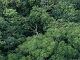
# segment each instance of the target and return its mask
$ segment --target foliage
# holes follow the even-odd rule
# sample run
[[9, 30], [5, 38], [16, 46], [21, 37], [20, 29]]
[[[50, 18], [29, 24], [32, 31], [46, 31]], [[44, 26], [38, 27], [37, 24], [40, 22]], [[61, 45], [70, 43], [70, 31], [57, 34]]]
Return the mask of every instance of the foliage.
[[34, 8], [31, 10], [31, 13], [29, 17], [29, 22], [30, 30], [34, 31], [32, 32], [36, 34], [43, 32], [45, 28], [46, 30], [47, 27], [54, 19], [47, 14], [45, 9], [36, 7], [32, 7]]
[[80, 0], [0, 0], [0, 60], [79, 60], [80, 58], [80, 4]]

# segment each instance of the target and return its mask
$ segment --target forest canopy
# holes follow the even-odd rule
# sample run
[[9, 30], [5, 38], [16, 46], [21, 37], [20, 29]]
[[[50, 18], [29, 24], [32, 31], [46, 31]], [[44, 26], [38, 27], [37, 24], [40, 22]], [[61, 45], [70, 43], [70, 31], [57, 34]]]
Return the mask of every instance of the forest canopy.
[[80, 0], [0, 0], [0, 60], [79, 60], [80, 58]]

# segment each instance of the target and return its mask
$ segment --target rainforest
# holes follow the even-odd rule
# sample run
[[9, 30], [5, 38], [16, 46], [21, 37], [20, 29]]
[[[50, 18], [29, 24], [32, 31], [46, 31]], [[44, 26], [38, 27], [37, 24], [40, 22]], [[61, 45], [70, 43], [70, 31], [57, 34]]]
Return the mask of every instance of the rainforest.
[[80, 60], [80, 0], [0, 0], [0, 60]]

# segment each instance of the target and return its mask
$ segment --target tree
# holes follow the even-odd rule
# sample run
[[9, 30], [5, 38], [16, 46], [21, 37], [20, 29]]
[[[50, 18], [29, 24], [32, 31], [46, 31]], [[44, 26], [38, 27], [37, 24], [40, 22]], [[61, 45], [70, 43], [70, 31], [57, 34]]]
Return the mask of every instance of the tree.
[[74, 8], [74, 4], [71, 4], [70, 1], [67, 1], [62, 0], [58, 1], [58, 3], [49, 7], [50, 8], [46, 11], [57, 20], [60, 19], [62, 19], [66, 21], [77, 22], [79, 22], [79, 10], [76, 10], [75, 6]]
[[0, 16], [4, 15], [3, 14], [4, 8], [5, 10], [5, 5], [3, 0], [0, 0]]
[[64, 41], [61, 41], [58, 46], [56, 52], [55, 50], [55, 54], [51, 56], [53, 57], [50, 58], [50, 60], [67, 60], [68, 59], [69, 60], [74, 59], [74, 58], [77, 54], [78, 53], [76, 49], [72, 48], [69, 44], [68, 46]]
[[50, 25], [51, 21], [55, 20], [46, 13], [46, 12], [47, 11], [42, 8], [37, 7], [33, 7], [33, 8], [30, 14], [29, 19], [29, 24], [30, 28], [29, 28], [33, 33], [37, 34], [41, 32], [42, 32], [46, 31], [43, 29], [46, 29], [49, 23]]
[[6, 60], [18, 60], [18, 58], [16, 54], [14, 54], [10, 53], [9, 55], [8, 53], [8, 59]]
[[19, 14], [15, 11], [17, 10], [12, 9], [8, 9], [6, 8], [3, 13], [4, 17], [11, 18], [17, 16]]
[[18, 49], [15, 49], [19, 52], [24, 52], [24, 55], [27, 55], [25, 56], [29, 55], [33, 57], [37, 60], [45, 60], [48, 56], [54, 52], [55, 43], [54, 40], [53, 40], [50, 38], [45, 37], [45, 36], [40, 35], [38, 36], [34, 36], [31, 38], [29, 39], [31, 40], [28, 40], [18, 47]]

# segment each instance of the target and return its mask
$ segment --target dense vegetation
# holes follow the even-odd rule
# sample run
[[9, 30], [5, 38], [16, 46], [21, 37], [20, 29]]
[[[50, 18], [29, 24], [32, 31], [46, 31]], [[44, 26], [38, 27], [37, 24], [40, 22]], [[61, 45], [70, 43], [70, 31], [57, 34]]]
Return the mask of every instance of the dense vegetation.
[[80, 0], [0, 0], [0, 60], [76, 60], [74, 59], [79, 60], [80, 58]]

